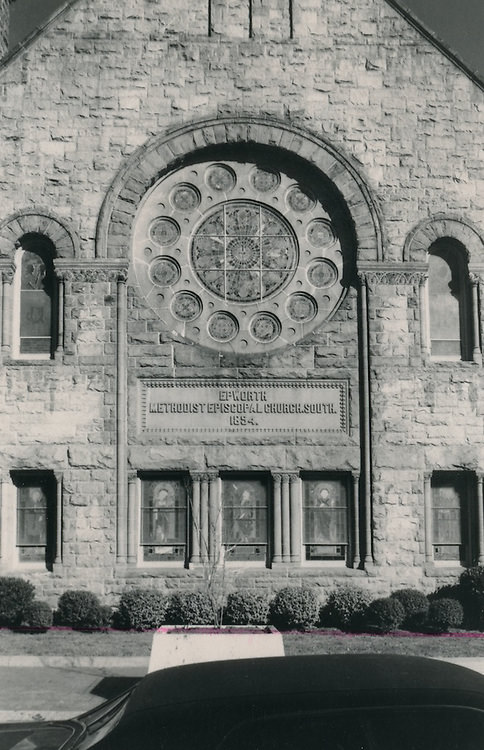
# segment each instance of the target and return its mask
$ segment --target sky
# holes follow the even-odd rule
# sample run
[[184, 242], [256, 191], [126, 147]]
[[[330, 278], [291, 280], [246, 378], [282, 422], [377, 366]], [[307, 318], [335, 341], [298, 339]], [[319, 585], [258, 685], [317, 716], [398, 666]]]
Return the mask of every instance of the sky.
[[[484, 33], [484, 0], [402, 0], [403, 4], [416, 15], [416, 17], [435, 33], [470, 69], [478, 73], [479, 77], [484, 80], [484, 45], [482, 40]], [[63, 4], [63, 0], [16, 0], [11, 7], [11, 47], [20, 41], [35, 28], [43, 23], [57, 8]]]

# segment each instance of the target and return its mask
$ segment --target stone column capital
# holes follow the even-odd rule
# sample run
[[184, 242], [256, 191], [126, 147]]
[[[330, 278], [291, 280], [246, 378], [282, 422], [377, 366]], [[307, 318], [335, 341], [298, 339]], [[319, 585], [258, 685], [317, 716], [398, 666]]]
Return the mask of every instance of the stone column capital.
[[11, 284], [14, 279], [16, 269], [16, 265], [13, 261], [2, 259], [0, 259], [0, 271], [2, 282], [5, 284]]
[[79, 260], [59, 258], [54, 260], [54, 269], [57, 277], [61, 280], [65, 281], [90, 283], [89, 282], [111, 282], [126, 283], [128, 275], [128, 262], [124, 260], [110, 259]]

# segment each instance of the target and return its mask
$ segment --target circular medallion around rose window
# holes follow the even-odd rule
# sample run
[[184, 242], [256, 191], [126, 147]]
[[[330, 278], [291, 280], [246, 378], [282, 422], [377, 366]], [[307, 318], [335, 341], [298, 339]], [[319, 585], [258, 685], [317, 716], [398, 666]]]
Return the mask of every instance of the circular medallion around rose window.
[[225, 160], [192, 163], [166, 174], [147, 192], [138, 210], [133, 233], [133, 253], [136, 284], [146, 302], [169, 330], [193, 342], [222, 351], [226, 350], [244, 353], [268, 351], [295, 343], [331, 315], [343, 297], [342, 277], [343, 257], [336, 229], [316, 190], [284, 172], [282, 165], [269, 165], [247, 161]]

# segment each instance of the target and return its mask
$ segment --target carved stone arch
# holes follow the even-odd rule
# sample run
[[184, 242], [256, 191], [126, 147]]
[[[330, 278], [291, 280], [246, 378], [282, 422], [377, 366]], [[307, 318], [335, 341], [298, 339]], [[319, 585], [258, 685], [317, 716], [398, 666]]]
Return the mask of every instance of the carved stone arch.
[[327, 141], [302, 129], [277, 120], [247, 117], [208, 120], [185, 126], [167, 135], [154, 137], [131, 156], [113, 182], [104, 200], [97, 227], [96, 252], [97, 257], [126, 258], [129, 252], [129, 239], [137, 209], [143, 197], [159, 178], [177, 166], [181, 160], [210, 147], [247, 144], [247, 146], [268, 147], [279, 150], [282, 158], [285, 153], [306, 162], [332, 184], [346, 206], [351, 218], [356, 239], [358, 260], [379, 261], [384, 259], [380, 212], [374, 199], [354, 164]]
[[408, 235], [404, 244], [403, 259], [408, 262], [426, 262], [430, 246], [439, 239], [448, 238], [455, 241], [464, 251], [470, 268], [484, 264], [484, 242], [477, 229], [468, 221], [456, 216], [439, 214], [418, 224]]
[[79, 243], [78, 238], [74, 231], [67, 227], [64, 221], [58, 218], [52, 213], [44, 209], [25, 209], [25, 210], [17, 212], [0, 223], [0, 256], [12, 258], [19, 241], [25, 234], [38, 234], [48, 238], [54, 246], [57, 258], [74, 258], [78, 255]]

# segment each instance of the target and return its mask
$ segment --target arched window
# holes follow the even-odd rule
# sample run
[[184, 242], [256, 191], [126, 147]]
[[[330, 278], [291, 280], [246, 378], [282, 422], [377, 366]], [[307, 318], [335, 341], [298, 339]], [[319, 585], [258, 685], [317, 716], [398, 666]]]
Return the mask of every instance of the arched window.
[[431, 356], [436, 359], [447, 360], [472, 360], [472, 331], [471, 298], [467, 262], [463, 249], [460, 244], [445, 237], [436, 241], [431, 247], [429, 253], [429, 321]]
[[16, 256], [15, 302], [16, 306], [15, 324], [16, 329], [14, 353], [19, 357], [47, 358], [52, 358], [56, 343], [58, 290], [57, 281], [54, 272], [53, 260], [55, 253], [55, 248], [49, 239], [39, 234], [32, 233], [23, 236], [20, 241]]

